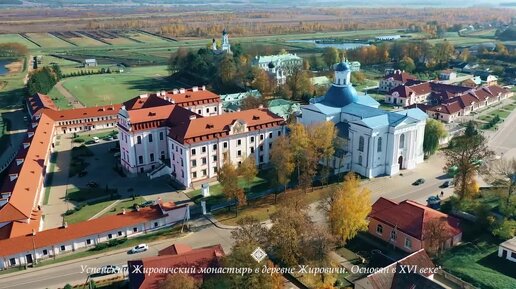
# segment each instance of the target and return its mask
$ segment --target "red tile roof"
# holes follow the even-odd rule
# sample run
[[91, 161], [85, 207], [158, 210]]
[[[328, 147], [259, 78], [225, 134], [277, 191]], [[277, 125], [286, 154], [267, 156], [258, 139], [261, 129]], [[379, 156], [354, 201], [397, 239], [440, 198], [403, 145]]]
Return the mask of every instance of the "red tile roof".
[[245, 123], [249, 131], [257, 130], [284, 125], [284, 119], [276, 115], [266, 109], [251, 109], [243, 111], [228, 113], [204, 118], [200, 117], [192, 119], [186, 119], [172, 123], [169, 135], [175, 140], [181, 143], [189, 143], [189, 144], [206, 141], [211, 139], [228, 136], [232, 125], [237, 121], [241, 121]]
[[382, 197], [374, 203], [369, 217], [377, 220], [382, 223], [387, 224], [411, 236], [420, 240], [425, 240], [425, 226], [431, 221], [438, 218], [442, 218], [446, 219], [446, 227], [451, 236], [455, 236], [461, 232], [459, 225], [459, 221], [455, 218], [441, 212], [425, 206], [416, 202], [408, 200], [398, 203], [389, 200]]
[[164, 217], [159, 206], [154, 206], [142, 208], [138, 211], [131, 211], [124, 214], [110, 215], [91, 220], [69, 225], [65, 228], [63, 227], [46, 230], [38, 232], [33, 236], [30, 234], [2, 240], [0, 240], [0, 256], [6, 257], [14, 254], [26, 252], [35, 249], [47, 247], [53, 245], [57, 245], [84, 237], [95, 235], [101, 233], [131, 226], [158, 219]]
[[27, 106], [31, 115], [37, 115], [41, 113], [40, 109], [46, 108], [54, 110], [58, 110], [58, 108], [50, 97], [50, 96], [39, 93], [29, 96], [26, 100]]
[[117, 116], [117, 115], [121, 107], [121, 104], [109, 105], [93, 107], [81, 108], [72, 109], [64, 110], [59, 111], [47, 109], [43, 112], [55, 121], [71, 120], [89, 118], [94, 117], [113, 116]]
[[158, 256], [169, 255], [180, 255], [193, 250], [190, 246], [183, 244], [174, 244], [170, 246], [163, 249], [158, 252]]
[[[224, 252], [220, 244], [213, 246], [189, 250], [188, 251], [173, 255], [167, 255], [145, 258], [140, 260], [128, 261], [130, 286], [131, 288], [148, 289], [159, 289], [159, 282], [165, 279], [167, 274], [163, 273], [140, 274], [132, 272], [131, 267], [136, 266], [143, 265], [143, 268], [175, 268], [173, 267], [189, 268], [193, 267], [197, 268], [218, 267], [219, 265], [220, 258], [224, 256]], [[193, 277], [200, 279], [204, 276], [201, 274], [192, 274]]]
[[391, 79], [391, 78], [397, 81], [404, 83], [410, 80], [414, 80], [418, 79], [414, 76], [404, 71], [396, 70], [395, 71], [384, 76], [384, 79]]
[[174, 103], [183, 106], [193, 106], [201, 104], [212, 103], [217, 103], [221, 101], [220, 96], [212, 92], [207, 90], [206, 91], [204, 87], [198, 90], [192, 89], [187, 89], [183, 92], [176, 90], [167, 92], [165, 96], [166, 99], [170, 99], [172, 103]]

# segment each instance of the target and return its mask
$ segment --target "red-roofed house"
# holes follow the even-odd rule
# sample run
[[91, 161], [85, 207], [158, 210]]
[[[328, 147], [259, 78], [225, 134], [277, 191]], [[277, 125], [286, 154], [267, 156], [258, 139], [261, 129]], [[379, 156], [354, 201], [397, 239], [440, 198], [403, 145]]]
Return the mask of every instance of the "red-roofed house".
[[217, 177], [217, 168], [222, 166], [224, 160], [223, 156], [227, 155], [233, 163], [238, 164], [246, 157], [252, 155], [258, 164], [266, 164], [269, 160], [269, 152], [272, 146], [272, 141], [284, 133], [285, 120], [266, 109], [257, 109], [223, 114], [219, 96], [203, 89], [181, 90], [174, 92], [139, 96], [124, 103], [119, 113], [118, 122], [122, 166], [130, 173], [147, 173], [151, 178], [165, 174], [169, 174], [185, 187], [189, 187], [194, 183]]
[[[204, 276], [200, 271], [205, 268], [215, 268], [220, 266], [220, 259], [225, 255], [221, 245], [217, 245], [206, 247], [193, 249], [186, 245], [176, 244], [161, 251], [159, 256], [146, 258], [139, 260], [128, 261], [129, 281], [129, 289], [159, 289], [159, 283], [167, 277], [168, 273], [155, 273], [145, 274], [146, 270], [150, 271], [154, 268], [169, 269], [172, 275], [174, 269], [190, 269], [194, 268], [196, 272], [188, 272], [189, 275], [201, 281]], [[176, 249], [181, 247], [181, 251]], [[162, 254], [163, 251], [167, 254]]]
[[399, 70], [395, 70], [391, 73], [389, 73], [384, 76], [382, 80], [380, 80], [378, 91], [388, 92], [395, 88], [396, 87], [404, 84], [411, 80], [416, 80], [418, 79], [414, 76], [404, 71]]
[[[435, 227], [433, 222], [442, 222], [442, 228], [445, 228], [446, 234], [448, 238], [439, 245], [440, 248], [448, 248], [457, 244], [461, 241], [462, 235], [462, 231], [459, 226], [459, 221], [455, 218], [441, 212], [425, 206], [416, 202], [408, 200], [398, 203], [389, 200], [382, 197], [373, 204], [372, 210], [369, 216], [369, 233], [407, 252], [414, 252], [426, 248], [437, 241], [431, 239], [430, 234], [432, 234], [431, 230]], [[431, 245], [436, 247], [436, 244]]]

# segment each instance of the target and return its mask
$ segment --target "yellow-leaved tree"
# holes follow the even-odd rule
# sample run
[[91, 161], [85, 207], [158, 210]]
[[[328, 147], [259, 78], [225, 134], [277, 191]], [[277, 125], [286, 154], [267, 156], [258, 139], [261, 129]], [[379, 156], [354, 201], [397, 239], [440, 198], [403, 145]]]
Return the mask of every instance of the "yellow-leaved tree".
[[360, 187], [360, 180], [358, 176], [351, 172], [345, 176], [344, 181], [337, 190], [330, 195], [329, 200], [328, 217], [331, 232], [341, 244], [345, 244], [349, 240], [356, 236], [358, 232], [367, 230], [368, 226], [367, 217], [371, 211], [371, 193], [369, 189]]

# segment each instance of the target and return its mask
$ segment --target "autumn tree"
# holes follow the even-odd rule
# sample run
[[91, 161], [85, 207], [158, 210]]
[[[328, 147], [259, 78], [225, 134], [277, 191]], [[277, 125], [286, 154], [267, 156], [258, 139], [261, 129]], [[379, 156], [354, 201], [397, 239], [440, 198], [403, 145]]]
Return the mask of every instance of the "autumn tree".
[[325, 63], [328, 68], [332, 67], [332, 66], [340, 61], [339, 56], [339, 52], [336, 48], [332, 47], [327, 47], [323, 49], [322, 57]]
[[487, 178], [488, 180], [493, 186], [501, 188], [505, 191], [503, 194], [502, 203], [500, 207], [507, 217], [509, 217], [516, 214], [516, 198], [515, 194], [516, 188], [516, 158], [508, 159], [500, 158], [502, 159], [495, 160], [488, 163]]
[[240, 106], [240, 110], [245, 110], [259, 108], [260, 106], [267, 107], [267, 100], [261, 95], [249, 95], [241, 101]]
[[412, 72], [415, 70], [416, 66], [413, 59], [405, 55], [399, 63], [399, 65], [398, 65], [400, 69], [408, 72]]
[[240, 173], [246, 183], [246, 184], [248, 190], [250, 189], [250, 185], [254, 179], [257, 175], [258, 171], [256, 166], [256, 162], [254, 157], [253, 156], [249, 156], [244, 159], [240, 165]]
[[283, 186], [285, 191], [289, 182], [295, 167], [294, 159], [294, 155], [290, 149], [289, 139], [284, 136], [280, 136], [273, 142], [271, 152], [271, 162], [274, 168], [276, 176], [276, 181], [279, 185]]
[[330, 121], [315, 124], [308, 127], [307, 132], [310, 139], [309, 148], [314, 154], [316, 165], [322, 161], [325, 165], [321, 169], [320, 173], [321, 181], [324, 185], [329, 177], [330, 169], [330, 163], [329, 163], [335, 152], [335, 148], [334, 144], [337, 134], [337, 132], [334, 123]]
[[439, 254], [442, 249], [444, 249], [445, 242], [451, 237], [447, 225], [447, 221], [446, 217], [439, 218], [437, 217], [428, 221], [423, 229], [423, 234], [424, 238], [423, 242], [426, 250], [433, 255]]
[[454, 185], [455, 193], [462, 199], [469, 196], [467, 194], [468, 186], [473, 180], [474, 176], [478, 173], [483, 162], [487, 161], [492, 156], [493, 152], [487, 147], [487, 143], [485, 138], [482, 134], [477, 132], [468, 134], [468, 129], [464, 135], [455, 137], [451, 141], [453, 145], [443, 152], [445, 153], [446, 159], [445, 171], [447, 171], [452, 167], [457, 166], [457, 173], [454, 178], [455, 187]]
[[239, 289], [243, 288], [252, 289], [281, 289], [283, 285], [282, 278], [278, 273], [269, 274], [265, 273], [262, 273], [263, 266], [270, 268], [274, 268], [274, 264], [266, 259], [259, 263], [250, 256], [256, 248], [256, 244], [248, 243], [239, 243], [232, 248], [232, 252], [223, 261], [223, 266], [231, 268], [251, 268], [253, 273], [245, 274], [227, 274], [228, 282], [228, 287], [223, 287], [230, 289]]
[[162, 289], [196, 289], [200, 288], [199, 286], [199, 282], [195, 279], [189, 275], [182, 273], [179, 273], [175, 274], [168, 274], [165, 278], [165, 279], [158, 282], [158, 287]]
[[470, 57], [471, 59], [471, 54], [468, 48], [464, 48], [461, 52], [459, 56], [459, 59], [465, 62], [469, 61]]
[[306, 151], [309, 146], [309, 138], [306, 129], [304, 125], [299, 123], [295, 123], [290, 126], [290, 134], [289, 136], [290, 150], [293, 156], [294, 161], [296, 165], [297, 170], [298, 180], [301, 173], [301, 163], [305, 157], [304, 155]]
[[256, 67], [252, 69], [253, 80], [252, 83], [252, 87], [256, 89], [262, 93], [265, 96], [271, 95], [273, 90], [273, 85], [271, 80], [267, 72], [259, 68]]
[[256, 246], [261, 246], [265, 247], [267, 242], [267, 236], [268, 232], [267, 228], [262, 225], [256, 218], [252, 217], [244, 217], [237, 222], [238, 228], [231, 232], [232, 239], [234, 240], [236, 245], [247, 244], [252, 244]]
[[436, 152], [439, 147], [439, 141], [443, 138], [447, 136], [447, 132], [445, 127], [443, 123], [437, 120], [433, 119], [428, 119], [425, 128], [423, 146], [423, 150], [426, 156], [432, 155]]
[[349, 240], [353, 238], [361, 231], [367, 230], [368, 224], [367, 217], [371, 211], [371, 198], [369, 189], [360, 187], [360, 180], [358, 176], [351, 172], [345, 176], [344, 181], [336, 191], [330, 193], [325, 204], [322, 205], [322, 209], [326, 210], [329, 222], [330, 230], [340, 243], [344, 244]]
[[234, 165], [226, 158], [221, 168], [219, 169], [217, 177], [226, 198], [230, 200], [236, 200], [237, 204], [237, 208], [236, 212], [238, 213], [238, 207], [246, 204], [245, 194], [238, 184], [238, 173]]
[[220, 63], [219, 66], [219, 74], [221, 79], [223, 83], [229, 83], [233, 81], [236, 73], [236, 67], [233, 58], [227, 54], [226, 55]]
[[435, 44], [434, 57], [437, 63], [442, 64], [446, 64], [453, 56], [455, 52], [455, 49], [452, 43], [448, 41], [445, 41]]
[[291, 93], [291, 98], [295, 100], [301, 100], [304, 96], [305, 98], [313, 92], [313, 87], [310, 80], [310, 72], [303, 70], [297, 66], [291, 69], [286, 81], [286, 85]]

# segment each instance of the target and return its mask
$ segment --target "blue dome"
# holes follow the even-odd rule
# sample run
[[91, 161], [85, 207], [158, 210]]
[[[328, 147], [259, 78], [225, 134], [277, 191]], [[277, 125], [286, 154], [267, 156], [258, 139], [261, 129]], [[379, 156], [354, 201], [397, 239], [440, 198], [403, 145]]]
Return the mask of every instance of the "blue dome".
[[345, 71], [350, 70], [350, 68], [348, 64], [348, 63], [341, 62], [335, 67], [335, 71]]
[[343, 107], [347, 105], [355, 102], [359, 99], [355, 88], [350, 85], [342, 86], [338, 86], [332, 85], [325, 95], [321, 102], [323, 104], [333, 107]]

